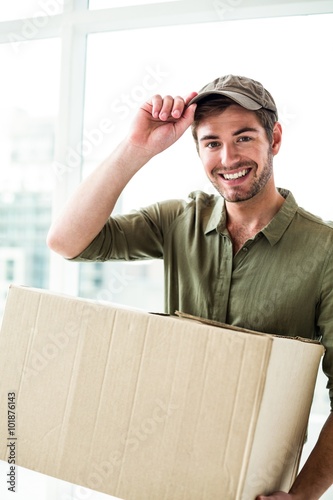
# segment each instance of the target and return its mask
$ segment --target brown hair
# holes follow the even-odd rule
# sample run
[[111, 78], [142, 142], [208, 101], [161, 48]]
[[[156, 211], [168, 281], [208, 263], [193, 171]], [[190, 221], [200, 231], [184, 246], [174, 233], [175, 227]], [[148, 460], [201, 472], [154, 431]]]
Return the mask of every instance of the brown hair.
[[[236, 104], [233, 100], [225, 96], [217, 95], [209, 95], [198, 102], [198, 104], [195, 113], [194, 120], [191, 127], [192, 133], [197, 149], [198, 150], [197, 128], [201, 121], [209, 116], [214, 116], [221, 113], [230, 106]], [[276, 119], [274, 112], [263, 108], [254, 111], [258, 118], [260, 123], [265, 130], [269, 143], [271, 144], [273, 137], [273, 130]]]

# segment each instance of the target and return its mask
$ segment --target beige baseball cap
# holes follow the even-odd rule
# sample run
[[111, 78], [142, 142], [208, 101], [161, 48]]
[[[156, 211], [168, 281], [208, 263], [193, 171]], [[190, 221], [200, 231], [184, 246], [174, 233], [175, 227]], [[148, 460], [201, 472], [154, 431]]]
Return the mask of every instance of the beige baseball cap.
[[278, 119], [278, 112], [273, 98], [269, 92], [264, 88], [262, 84], [252, 79], [243, 76], [227, 75], [218, 78], [204, 86], [199, 92], [198, 95], [191, 100], [188, 105], [198, 102], [205, 97], [214, 94], [227, 96], [243, 107], [249, 110], [257, 110], [263, 108], [274, 112], [277, 121]]

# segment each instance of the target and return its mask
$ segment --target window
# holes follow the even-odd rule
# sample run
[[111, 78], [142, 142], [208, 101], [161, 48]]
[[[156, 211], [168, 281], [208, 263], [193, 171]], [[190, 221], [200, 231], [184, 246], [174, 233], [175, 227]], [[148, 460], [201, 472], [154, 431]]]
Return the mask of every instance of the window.
[[[55, 119], [58, 109], [60, 54], [60, 41], [56, 39], [25, 42], [14, 50], [11, 44], [0, 44], [0, 51], [2, 63], [6, 70], [2, 72], [0, 87], [0, 134], [1, 138], [0, 159], [1, 164], [0, 177], [0, 268], [7, 269], [7, 275], [0, 282], [0, 292], [3, 297], [11, 282], [45, 288], [49, 287], [49, 253], [45, 245], [45, 236], [51, 220], [53, 181], [52, 165], [54, 154], [55, 130]], [[8, 267], [8, 255], [13, 256], [11, 273]], [[2, 300], [0, 307], [1, 313], [5, 304]]]

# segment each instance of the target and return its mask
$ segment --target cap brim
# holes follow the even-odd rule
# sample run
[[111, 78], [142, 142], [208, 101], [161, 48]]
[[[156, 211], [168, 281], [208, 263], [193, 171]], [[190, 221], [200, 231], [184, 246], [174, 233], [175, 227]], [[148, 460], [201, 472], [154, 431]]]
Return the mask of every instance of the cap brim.
[[236, 92], [230, 91], [207, 91], [199, 94], [191, 100], [188, 104], [188, 106], [198, 102], [204, 98], [210, 95], [222, 95], [228, 97], [243, 107], [249, 110], [257, 110], [263, 107], [255, 101], [244, 95]]

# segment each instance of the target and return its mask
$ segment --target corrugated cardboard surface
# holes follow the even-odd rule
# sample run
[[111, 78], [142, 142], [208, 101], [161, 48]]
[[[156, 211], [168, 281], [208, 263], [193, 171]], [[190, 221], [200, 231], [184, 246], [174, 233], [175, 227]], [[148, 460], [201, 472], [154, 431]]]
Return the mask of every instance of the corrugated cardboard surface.
[[[319, 345], [267, 335], [233, 331], [184, 319], [154, 315], [23, 287], [10, 287], [0, 338], [0, 434], [6, 436], [7, 408], [7, 393], [13, 391], [17, 393], [17, 464], [80, 485], [129, 500], [194, 500], [199, 499], [250, 500], [260, 493], [289, 487], [295, 475], [305, 433], [318, 366], [324, 349]], [[7, 460], [6, 439], [0, 441], [0, 459]]]

